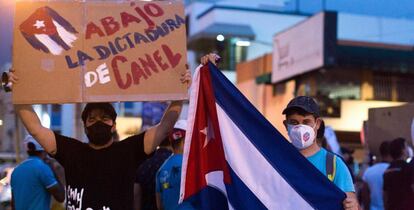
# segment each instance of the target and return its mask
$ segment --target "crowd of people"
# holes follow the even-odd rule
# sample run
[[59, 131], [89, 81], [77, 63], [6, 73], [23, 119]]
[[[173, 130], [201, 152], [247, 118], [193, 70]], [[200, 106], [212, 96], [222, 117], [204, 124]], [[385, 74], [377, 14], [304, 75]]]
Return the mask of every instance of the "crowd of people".
[[406, 139], [400, 137], [390, 141], [383, 141], [379, 148], [380, 157], [372, 164], [367, 168], [359, 173], [359, 180], [362, 184], [360, 191], [360, 197], [361, 203], [364, 209], [377, 210], [405, 210], [414, 209], [414, 165], [413, 160], [410, 160], [412, 156], [409, 151], [411, 149]]
[[[145, 210], [164, 209], [168, 210], [181, 209], [198, 209], [192, 203], [186, 202], [178, 204], [181, 176], [181, 166], [186, 124], [186, 120], [177, 120], [182, 108], [182, 101], [175, 101], [170, 104], [159, 124], [149, 128], [145, 131], [121, 141], [115, 142], [112, 136], [116, 129], [116, 120], [117, 114], [111, 103], [90, 103], [86, 105], [81, 116], [89, 143], [84, 143], [72, 138], [60, 135], [41, 125], [40, 121], [30, 105], [15, 105], [15, 110], [33, 139], [27, 143], [30, 158], [18, 166], [12, 176], [12, 191], [15, 209], [46, 209], [52, 195], [58, 201], [65, 201], [67, 209], [140, 209]], [[313, 98], [306, 96], [299, 96], [291, 100], [283, 112], [285, 116], [284, 123], [291, 143], [302, 155], [334, 184], [346, 194], [342, 205], [346, 210], [369, 209], [380, 209], [395, 210], [414, 209], [413, 183], [414, 179], [414, 163], [407, 163], [408, 151], [407, 142], [401, 138], [380, 144], [381, 160], [365, 170], [356, 171], [352, 169], [352, 152], [343, 152], [349, 156], [342, 157], [320, 146], [319, 140], [325, 128], [317, 103]], [[57, 160], [64, 167], [66, 177], [61, 182], [43, 156], [47, 154]], [[201, 63], [214, 62], [218, 59], [210, 54], [202, 58]], [[190, 83], [191, 76], [188, 71], [181, 79], [182, 83]], [[18, 82], [12, 71], [9, 75], [12, 82]], [[363, 182], [362, 187], [356, 187], [358, 182]], [[62, 182], [67, 183], [63, 187]]]

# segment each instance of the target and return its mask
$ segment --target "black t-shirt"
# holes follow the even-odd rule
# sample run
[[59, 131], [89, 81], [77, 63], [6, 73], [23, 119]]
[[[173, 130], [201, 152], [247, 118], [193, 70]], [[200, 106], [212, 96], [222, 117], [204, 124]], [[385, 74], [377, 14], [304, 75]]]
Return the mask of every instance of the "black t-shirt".
[[412, 187], [411, 189], [413, 174], [413, 170], [411, 166], [406, 162], [402, 160], [398, 160], [392, 162], [386, 171], [384, 172], [383, 179], [384, 180], [383, 187], [384, 192], [387, 193], [388, 202], [383, 204], [388, 207], [393, 210], [410, 210], [414, 209], [414, 201], [412, 200], [413, 192]]
[[57, 152], [55, 157], [63, 166], [65, 170], [66, 180], [66, 187], [67, 209], [96, 210], [129, 210], [133, 209], [133, 187], [136, 170], [142, 161], [148, 158], [144, 151], [144, 133], [130, 137], [122, 141], [113, 143], [112, 145], [106, 148], [98, 150], [92, 149], [88, 144], [55, 133], [57, 148]]

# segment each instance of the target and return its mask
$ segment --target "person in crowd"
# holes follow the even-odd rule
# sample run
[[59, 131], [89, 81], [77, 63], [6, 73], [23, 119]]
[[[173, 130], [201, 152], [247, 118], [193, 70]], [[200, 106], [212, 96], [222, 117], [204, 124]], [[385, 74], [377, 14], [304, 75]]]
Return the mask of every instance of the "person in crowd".
[[306, 96], [298, 96], [291, 100], [283, 111], [287, 118], [283, 122], [288, 132], [288, 135], [291, 142], [299, 151], [304, 156], [321, 172], [327, 176], [333, 183], [346, 193], [347, 197], [343, 202], [344, 209], [349, 210], [355, 210], [360, 207], [356, 198], [355, 191], [351, 175], [342, 159], [322, 148], [317, 143], [316, 138], [318, 133], [324, 133], [320, 131], [322, 119], [320, 117], [319, 106], [313, 98]]
[[185, 132], [187, 125], [186, 120], [179, 120], [175, 125], [173, 130], [169, 137], [173, 150], [173, 155], [169, 157], [161, 167], [157, 173], [156, 178], [156, 196], [157, 206], [159, 210], [190, 210], [195, 208], [188, 202], [184, 202], [178, 205], [179, 197], [180, 193], [181, 173], [183, 154], [184, 141], [185, 137]]
[[357, 176], [359, 172], [359, 166], [357, 162], [355, 160], [353, 156], [355, 150], [344, 147], [339, 148], [341, 149], [342, 157], [344, 161], [351, 173], [353, 180], [357, 179], [356, 178], [356, 174]]
[[389, 166], [392, 159], [390, 155], [389, 149], [390, 141], [383, 141], [380, 145], [379, 149], [380, 157], [379, 161], [375, 164], [366, 169], [362, 177], [363, 182], [363, 186], [361, 191], [361, 195], [364, 209], [369, 210], [384, 210], [383, 201], [383, 176], [385, 171]]
[[137, 171], [134, 186], [134, 206], [135, 210], [157, 210], [156, 200], [155, 193], [155, 176], [157, 172], [166, 159], [172, 155], [172, 150], [170, 142], [167, 137], [160, 145], [151, 157], [141, 164]]
[[[53, 158], [47, 158], [45, 161], [45, 163], [49, 165], [53, 170], [55, 176], [59, 183], [60, 183], [64, 186], [66, 186], [65, 176], [64, 173], [64, 169], [62, 165], [55, 159]], [[65, 203], [64, 203], [57, 201], [53, 196], [52, 199], [51, 210], [64, 210], [65, 208]]]
[[385, 210], [410, 210], [414, 209], [414, 200], [410, 199], [413, 197], [413, 171], [412, 167], [408, 164], [406, 160], [408, 156], [407, 145], [405, 138], [396, 138], [390, 143], [389, 148], [392, 161], [389, 166], [384, 173], [383, 178], [383, 201]]
[[51, 167], [44, 161], [48, 160], [47, 155], [42, 146], [35, 141], [32, 136], [28, 135], [25, 139], [25, 144], [27, 148], [27, 153], [29, 157], [15, 168], [11, 176], [12, 198], [12, 208], [16, 210], [45, 210], [51, 208], [51, 195], [59, 202], [64, 202], [65, 194], [64, 186], [57, 179], [54, 174], [55, 167]]
[[[81, 116], [86, 134], [90, 142], [84, 143], [75, 139], [61, 135], [41, 125], [39, 118], [30, 105], [14, 105], [15, 111], [28, 131], [40, 145], [64, 167], [66, 178], [66, 195], [67, 209], [133, 209], [133, 186], [136, 171], [138, 167], [156, 148], [168, 135], [177, 120], [182, 108], [183, 101], [173, 101], [166, 110], [160, 123], [137, 135], [133, 135], [119, 142], [114, 142], [113, 134], [116, 130], [116, 119], [117, 115], [111, 103], [88, 103], [85, 107]], [[189, 86], [191, 78], [189, 70], [180, 78], [183, 85]], [[10, 81], [15, 85], [19, 79], [13, 74], [12, 68], [8, 75]]]

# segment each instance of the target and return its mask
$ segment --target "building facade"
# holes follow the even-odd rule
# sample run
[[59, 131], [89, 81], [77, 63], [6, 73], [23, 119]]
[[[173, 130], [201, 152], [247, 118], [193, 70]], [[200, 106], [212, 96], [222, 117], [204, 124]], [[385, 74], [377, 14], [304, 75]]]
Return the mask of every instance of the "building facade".
[[[407, 72], [410, 67], [401, 62], [401, 57], [410, 56], [409, 50], [414, 44], [414, 11], [414, 2], [410, 0], [400, 0], [398, 4], [385, 0], [344, 0], [259, 0], [255, 1], [215, 0], [185, 0], [188, 46], [188, 59], [191, 69], [196, 68], [200, 56], [213, 51], [219, 53], [223, 57], [220, 67], [229, 79], [233, 81], [252, 102], [279, 130], [283, 131], [280, 117], [281, 109], [294, 95], [307, 95], [318, 96], [323, 103], [323, 111], [327, 121], [331, 118], [333, 123], [349, 112], [343, 113], [346, 101], [387, 101], [391, 103], [410, 101], [412, 96], [406, 89], [411, 87], [411, 76]], [[340, 55], [335, 65], [323, 65], [301, 74], [279, 82], [271, 82], [275, 52], [274, 35], [283, 32], [309, 18], [319, 11], [337, 11], [337, 23], [338, 27], [335, 45], [341, 45], [341, 49], [337, 49]], [[81, 122], [79, 118], [83, 105], [64, 104], [66, 105], [39, 105], [34, 106], [44, 125], [65, 135], [85, 139]], [[0, 101], [0, 136], [1, 140], [0, 152], [9, 152], [15, 150], [14, 141], [25, 136], [25, 132], [21, 125], [15, 121], [15, 117], [9, 96], [2, 91]], [[2, 30], [0, 37], [0, 63], [1, 71], [6, 71], [11, 62], [12, 53], [13, 19], [14, 1], [0, 0], [0, 23]], [[114, 103], [121, 117], [137, 117], [138, 125], [143, 108], [142, 103]], [[358, 123], [343, 123], [342, 125], [356, 124], [354, 128], [336, 128], [351, 132], [352, 140], [356, 137]], [[362, 56], [373, 53], [373, 58], [364, 64], [365, 57], [354, 57], [358, 54]], [[383, 64], [390, 56], [392, 61]], [[388, 70], [375, 70], [384, 67]], [[355, 55], [348, 59], [346, 55]], [[376, 47], [370, 46], [373, 42]], [[349, 69], [354, 69], [351, 74]], [[352, 105], [357, 107], [363, 105]]]
[[[404, 44], [404, 40], [381, 42], [353, 39], [354, 35], [344, 33], [350, 26], [347, 19], [358, 18], [358, 24], [364, 25], [369, 20], [374, 17], [343, 15], [333, 12], [319, 13], [275, 35], [273, 39], [274, 45], [273, 52], [254, 60], [239, 64], [237, 68], [238, 79], [237, 84], [239, 88], [274, 125], [286, 136], [286, 130], [281, 121], [285, 118], [281, 113], [291, 98], [301, 95], [313, 96], [317, 100], [321, 108], [321, 113], [326, 125], [334, 129], [342, 145], [362, 149], [361, 141], [365, 140], [369, 144], [378, 145], [377, 141], [391, 140], [385, 139], [370, 138], [361, 135], [364, 128], [364, 121], [368, 120], [368, 112], [370, 108], [395, 106], [414, 101], [413, 95], [406, 91], [414, 88], [414, 49], [412, 45]], [[396, 19], [388, 19], [390, 27], [396, 24], [406, 25], [413, 25], [414, 22]], [[389, 30], [385, 24], [384, 30]]]
[[[218, 52], [223, 58], [220, 68], [226, 73], [236, 71], [236, 78], [230, 76], [242, 92], [271, 123], [286, 136], [286, 130], [282, 122], [284, 118], [282, 111], [291, 98], [300, 95], [308, 95], [317, 98], [321, 106], [325, 122], [335, 130], [341, 144], [361, 149], [361, 133], [364, 121], [368, 119], [368, 108], [400, 105], [414, 100], [408, 90], [414, 87], [413, 73], [414, 19], [414, 2], [402, 1], [398, 5], [385, 1], [342, 1], [330, 0], [312, 1], [285, 1], [257, 1], [253, 2], [235, 1], [189, 1], [187, 8], [187, 19], [189, 51], [194, 60], [204, 54], [213, 51]], [[323, 11], [330, 11], [329, 18], [324, 18], [320, 25], [299, 26], [313, 21], [313, 17]], [[288, 72], [297, 72], [278, 79], [271, 78], [279, 74], [274, 65], [285, 65]], [[283, 39], [276, 42], [274, 37], [280, 37]]]

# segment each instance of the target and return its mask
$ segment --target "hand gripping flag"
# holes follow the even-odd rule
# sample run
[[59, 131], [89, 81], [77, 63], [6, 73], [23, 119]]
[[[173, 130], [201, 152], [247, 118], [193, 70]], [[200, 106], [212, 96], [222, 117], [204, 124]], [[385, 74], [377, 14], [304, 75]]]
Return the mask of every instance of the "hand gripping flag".
[[21, 24], [19, 28], [22, 34], [25, 38], [35, 49], [40, 50], [46, 53], [50, 53], [54, 55], [59, 55], [65, 50], [71, 49], [73, 42], [78, 38], [74, 35], [78, 33], [72, 25], [54, 10], [46, 6], [38, 9], [31, 15]]
[[189, 200], [197, 209], [208, 210], [220, 210], [225, 209], [250, 210], [267, 209], [294, 210], [313, 209], [330, 210], [343, 209], [342, 202], [346, 195], [324, 176], [283, 137], [225, 77], [213, 64], [209, 64], [198, 68], [194, 74], [190, 97], [188, 124], [185, 143], [180, 196], [180, 202]]

